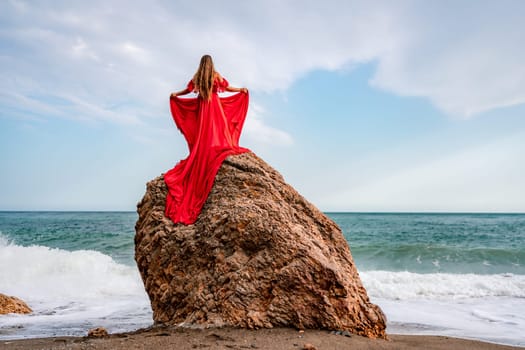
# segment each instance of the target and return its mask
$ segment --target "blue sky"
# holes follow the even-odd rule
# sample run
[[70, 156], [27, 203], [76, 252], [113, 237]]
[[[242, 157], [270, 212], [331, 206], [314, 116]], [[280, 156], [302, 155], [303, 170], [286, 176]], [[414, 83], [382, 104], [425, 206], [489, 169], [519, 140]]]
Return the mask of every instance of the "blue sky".
[[205, 52], [213, 56], [218, 70], [234, 85], [250, 88], [250, 109], [241, 142], [281, 172], [304, 196], [324, 211], [398, 211], [525, 212], [525, 26], [525, 3], [521, 1], [231, 1], [194, 3], [186, 1], [6, 1], [0, 2], [0, 210], [133, 210], [144, 193], [146, 182], [173, 167], [188, 151], [169, 114], [168, 95], [184, 87]]

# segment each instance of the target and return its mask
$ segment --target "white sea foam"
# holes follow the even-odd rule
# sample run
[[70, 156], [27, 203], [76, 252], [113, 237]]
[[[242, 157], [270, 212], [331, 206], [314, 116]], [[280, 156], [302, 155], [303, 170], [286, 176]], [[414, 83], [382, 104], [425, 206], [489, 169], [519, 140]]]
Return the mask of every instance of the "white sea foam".
[[470, 274], [431, 273], [425, 274], [409, 272], [371, 271], [361, 271], [360, 275], [370, 295], [381, 298], [395, 300], [412, 300], [416, 299], [435, 300], [450, 300], [470, 298], [495, 297], [506, 297], [525, 298], [525, 275], [503, 274], [484, 275]]
[[8, 245], [10, 242], [8, 238], [2, 234], [1, 230], [0, 233], [0, 247]]
[[387, 317], [387, 332], [395, 334], [416, 334], [439, 335], [475, 339], [498, 343], [525, 347], [525, 300], [519, 298], [497, 297], [457, 300], [395, 300], [380, 298], [371, 298], [371, 301], [379, 305]]
[[409, 272], [363, 271], [360, 275], [372, 301], [380, 306], [388, 317], [388, 332], [393, 333], [445, 335], [457, 337], [477, 339], [506, 344], [525, 346], [525, 276], [509, 274], [483, 275], [469, 274], [446, 274], [442, 273], [422, 274]]
[[23, 247], [11, 243], [0, 235], [0, 292], [22, 298], [32, 307], [35, 313], [25, 316], [15, 315], [5, 316], [0, 319], [0, 338], [49, 335], [56, 334], [84, 334], [89, 327], [95, 325], [102, 325], [113, 331], [134, 329], [151, 324], [151, 313], [147, 296], [136, 268], [117, 263], [110, 257], [99, 252], [86, 250], [68, 251], [40, 246]]

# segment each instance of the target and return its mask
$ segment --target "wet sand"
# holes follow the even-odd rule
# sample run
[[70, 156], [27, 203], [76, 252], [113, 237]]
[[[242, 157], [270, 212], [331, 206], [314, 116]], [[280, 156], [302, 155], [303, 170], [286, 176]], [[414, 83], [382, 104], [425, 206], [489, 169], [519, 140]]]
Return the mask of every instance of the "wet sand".
[[[0, 341], [1, 350], [28, 349], [102, 349], [120, 350], [145, 349], [150, 350], [163, 349], [191, 350], [196, 349], [264, 349], [271, 350], [294, 349], [340, 350], [347, 349], [358, 350], [362, 349], [373, 350], [378, 349], [392, 350], [419, 349], [436, 350], [445, 349], [449, 350], [460, 349], [464, 350], [513, 349], [525, 349], [477, 341], [437, 336], [390, 335], [388, 340], [375, 340], [353, 335], [349, 336], [334, 334], [328, 331], [316, 330], [306, 330], [302, 332], [295, 329], [283, 328], [253, 330], [226, 328], [194, 329], [170, 327], [157, 327], [127, 333], [113, 334], [105, 338], [71, 337], [57, 337], [21, 340], [6, 340]], [[314, 345], [310, 349], [307, 344]]]

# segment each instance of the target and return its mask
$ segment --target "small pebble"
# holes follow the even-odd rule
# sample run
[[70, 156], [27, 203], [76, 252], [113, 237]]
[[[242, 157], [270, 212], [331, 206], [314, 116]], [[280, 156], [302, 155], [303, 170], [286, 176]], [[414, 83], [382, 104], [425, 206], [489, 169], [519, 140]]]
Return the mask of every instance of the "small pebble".
[[335, 335], [342, 335], [347, 337], [351, 337], [352, 335], [349, 331], [345, 330], [346, 331], [331, 331], [330, 334]]
[[313, 345], [309, 343], [305, 343], [303, 346], [303, 350], [317, 350], [317, 348]]
[[101, 338], [108, 337], [109, 334], [108, 333], [106, 329], [102, 327], [98, 327], [96, 328], [90, 329], [87, 336], [91, 338]]

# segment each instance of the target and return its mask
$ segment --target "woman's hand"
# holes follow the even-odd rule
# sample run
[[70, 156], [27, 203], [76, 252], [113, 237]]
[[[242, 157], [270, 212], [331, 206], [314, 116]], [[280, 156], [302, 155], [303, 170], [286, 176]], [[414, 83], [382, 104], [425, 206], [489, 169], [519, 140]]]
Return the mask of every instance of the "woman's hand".
[[240, 88], [240, 92], [244, 93], [248, 93], [248, 89], [243, 87], [244, 88]]
[[177, 92], [171, 93], [170, 98], [179, 97], [177, 96], [185, 95], [191, 92], [191, 91], [186, 88], [187, 89], [182, 90]]

